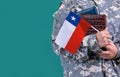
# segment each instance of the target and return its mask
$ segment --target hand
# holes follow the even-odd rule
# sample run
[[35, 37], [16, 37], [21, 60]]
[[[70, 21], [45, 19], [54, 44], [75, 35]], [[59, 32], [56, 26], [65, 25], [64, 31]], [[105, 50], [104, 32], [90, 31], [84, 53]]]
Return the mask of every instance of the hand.
[[109, 44], [110, 41], [107, 39], [110, 39], [110, 32], [109, 34], [107, 27], [106, 29], [102, 31], [97, 33], [96, 36], [96, 37], [98, 44], [101, 48], [107, 46], [105, 45]]
[[117, 54], [118, 51], [117, 47], [113, 44], [115, 43], [110, 42], [110, 44], [106, 45], [106, 47], [107, 51], [102, 51], [99, 53], [100, 57], [106, 59], [110, 59], [114, 58]]

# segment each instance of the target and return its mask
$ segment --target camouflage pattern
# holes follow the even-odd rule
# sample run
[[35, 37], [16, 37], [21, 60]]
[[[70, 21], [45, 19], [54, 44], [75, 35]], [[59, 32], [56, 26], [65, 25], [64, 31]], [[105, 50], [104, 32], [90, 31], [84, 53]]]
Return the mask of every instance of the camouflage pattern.
[[[120, 0], [63, 0], [61, 6], [60, 4], [60, 8], [54, 14], [54, 22], [53, 26], [52, 41], [53, 48], [56, 54], [60, 56], [60, 57], [64, 72], [64, 77], [120, 77], [120, 64], [119, 64], [120, 60], [118, 60], [119, 62], [117, 63], [116, 64], [116, 59], [118, 59], [120, 56], [120, 20]], [[95, 34], [84, 37], [82, 44], [79, 48], [76, 54], [77, 55], [73, 55], [63, 49], [58, 46], [55, 42], [56, 37], [66, 17], [70, 10], [71, 11], [76, 12], [84, 9], [92, 7], [92, 6], [96, 6], [97, 7], [100, 14], [106, 14], [107, 16], [107, 25], [110, 33], [112, 37], [111, 41], [112, 40], [114, 42], [118, 49], [118, 53], [116, 57], [113, 59], [108, 60], [100, 58], [98, 54], [101, 50], [98, 45], [96, 40], [96, 36]]]

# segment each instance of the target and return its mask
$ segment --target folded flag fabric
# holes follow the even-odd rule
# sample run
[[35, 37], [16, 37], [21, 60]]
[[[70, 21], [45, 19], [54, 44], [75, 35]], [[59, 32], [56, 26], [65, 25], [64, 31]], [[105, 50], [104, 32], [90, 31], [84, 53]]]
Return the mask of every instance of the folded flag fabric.
[[72, 12], [70, 12], [67, 17], [62, 26], [56, 38], [55, 43], [59, 45], [59, 46], [63, 48], [74, 55], [74, 53], [75, 55], [77, 51], [80, 46], [83, 39], [87, 32], [90, 27], [90, 24], [86, 21], [85, 20], [80, 18], [79, 16]]

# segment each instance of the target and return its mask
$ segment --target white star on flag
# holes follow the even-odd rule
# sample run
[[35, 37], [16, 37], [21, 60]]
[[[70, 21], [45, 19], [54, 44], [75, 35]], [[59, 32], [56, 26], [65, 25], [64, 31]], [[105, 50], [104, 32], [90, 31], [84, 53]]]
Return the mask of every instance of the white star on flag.
[[71, 20], [75, 21], [77, 19], [73, 16], [72, 15]]

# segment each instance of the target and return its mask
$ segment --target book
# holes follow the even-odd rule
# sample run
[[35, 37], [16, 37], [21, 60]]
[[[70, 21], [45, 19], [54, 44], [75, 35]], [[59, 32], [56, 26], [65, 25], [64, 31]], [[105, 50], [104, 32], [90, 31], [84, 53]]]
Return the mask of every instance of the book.
[[89, 14], [93, 15], [98, 14], [97, 8], [94, 6], [86, 9], [84, 9], [78, 12], [75, 13], [78, 15], [85, 14]]
[[[88, 15], [83, 14], [85, 15], [80, 15], [80, 17], [84, 19], [94, 27], [98, 30], [101, 31], [105, 29], [106, 27], [106, 15], [102, 14], [103, 15], [92, 15], [86, 14]], [[98, 32], [91, 27], [88, 31], [86, 35], [93, 34], [97, 33]]]

